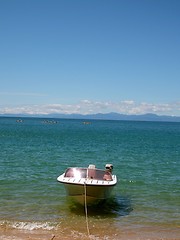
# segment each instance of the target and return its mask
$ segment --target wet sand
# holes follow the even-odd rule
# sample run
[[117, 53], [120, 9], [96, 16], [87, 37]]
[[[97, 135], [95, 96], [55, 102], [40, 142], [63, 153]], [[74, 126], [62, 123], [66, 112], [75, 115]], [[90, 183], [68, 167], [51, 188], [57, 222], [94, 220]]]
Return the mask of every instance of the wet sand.
[[107, 229], [106, 232], [102, 229], [91, 229], [90, 236], [86, 231], [81, 232], [73, 229], [69, 230], [70, 229], [42, 230], [43, 229], [33, 230], [15, 229], [5, 228], [1, 226], [0, 229], [0, 240], [74, 240], [102, 240], [180, 240], [180, 228], [176, 227], [176, 228], [167, 229], [152, 227], [141, 228], [131, 229], [120, 229], [114, 233], [111, 229]]

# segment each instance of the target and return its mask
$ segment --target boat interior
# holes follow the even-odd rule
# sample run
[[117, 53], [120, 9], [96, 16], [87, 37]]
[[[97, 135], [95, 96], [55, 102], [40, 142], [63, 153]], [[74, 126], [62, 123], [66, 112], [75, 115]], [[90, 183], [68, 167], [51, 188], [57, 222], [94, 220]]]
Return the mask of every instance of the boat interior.
[[104, 180], [111, 181], [112, 179], [112, 175], [110, 171], [108, 170], [102, 170], [96, 169], [94, 165], [91, 165], [87, 168], [68, 168], [65, 173], [64, 177], [73, 178], [84, 178], [100, 180]]

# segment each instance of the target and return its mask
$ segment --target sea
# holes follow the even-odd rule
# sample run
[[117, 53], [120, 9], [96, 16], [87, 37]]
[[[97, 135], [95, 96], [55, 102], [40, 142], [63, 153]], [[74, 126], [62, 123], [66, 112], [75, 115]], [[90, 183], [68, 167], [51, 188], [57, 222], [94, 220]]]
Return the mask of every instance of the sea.
[[[6, 229], [17, 229], [31, 231], [41, 230], [61, 233], [72, 239], [85, 239], [88, 230], [92, 239], [119, 239], [127, 234], [144, 232], [150, 236], [154, 233], [160, 233], [159, 239], [165, 239], [168, 233], [175, 233], [178, 240], [180, 227], [180, 122], [174, 122], [117, 121], [109, 120], [56, 119], [49, 118], [29, 118], [1, 117], [0, 122], [0, 227]], [[113, 191], [111, 198], [97, 206], [91, 206], [87, 208], [87, 219], [84, 207], [73, 203], [67, 196], [63, 185], [57, 182], [57, 177], [69, 167], [86, 167], [90, 164], [94, 164], [97, 168], [104, 169], [107, 163], [114, 164], [113, 174], [117, 174], [118, 182]]]

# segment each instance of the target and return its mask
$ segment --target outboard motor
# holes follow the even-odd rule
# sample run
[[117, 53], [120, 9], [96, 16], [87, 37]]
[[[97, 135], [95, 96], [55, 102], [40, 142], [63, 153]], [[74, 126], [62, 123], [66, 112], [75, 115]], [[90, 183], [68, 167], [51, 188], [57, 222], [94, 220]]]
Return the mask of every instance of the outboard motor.
[[113, 170], [113, 165], [111, 164], [106, 164], [105, 166], [107, 172], [108, 170], [111, 174]]

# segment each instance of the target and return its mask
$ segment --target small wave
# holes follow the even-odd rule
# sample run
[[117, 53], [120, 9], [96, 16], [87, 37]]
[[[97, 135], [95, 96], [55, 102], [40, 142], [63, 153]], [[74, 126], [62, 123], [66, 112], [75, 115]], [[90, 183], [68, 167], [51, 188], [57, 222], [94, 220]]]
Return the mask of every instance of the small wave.
[[49, 230], [56, 229], [57, 224], [48, 222], [41, 223], [39, 222], [13, 222], [3, 221], [5, 222], [0, 222], [0, 225], [3, 226], [17, 229], [24, 230], [29, 230], [29, 231], [41, 229], [44, 230]]

